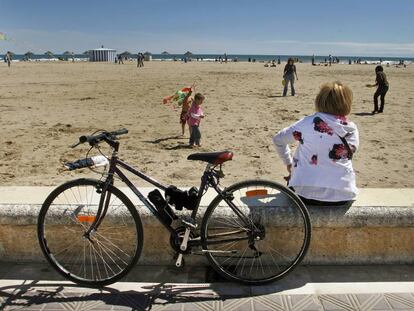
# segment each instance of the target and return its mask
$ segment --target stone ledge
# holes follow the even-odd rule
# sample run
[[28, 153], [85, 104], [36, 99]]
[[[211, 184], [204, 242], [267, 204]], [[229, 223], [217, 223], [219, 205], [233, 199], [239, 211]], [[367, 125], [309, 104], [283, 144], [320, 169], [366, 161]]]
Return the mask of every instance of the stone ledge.
[[[414, 189], [362, 189], [361, 194], [356, 202], [350, 207], [310, 207], [311, 221], [313, 226], [311, 247], [304, 262], [311, 264], [369, 264], [414, 263], [414, 258], [412, 254], [412, 238], [414, 234]], [[53, 187], [0, 187], [0, 261], [43, 261], [43, 257], [37, 242], [36, 227], [38, 214], [42, 202]], [[171, 264], [174, 253], [169, 248], [169, 234], [139, 201], [133, 200], [139, 210], [144, 227], [144, 244], [143, 255], [139, 262], [143, 264], [150, 264], [154, 262], [158, 264]], [[189, 256], [186, 263], [195, 264], [207, 264], [202, 256]], [[272, 207], [265, 211], [266, 219], [277, 226], [284, 222], [271, 217]], [[200, 205], [204, 208], [214, 198], [214, 193], [208, 192]], [[129, 189], [121, 188], [132, 200]], [[151, 188], [140, 189], [144, 192], [150, 192]], [[385, 203], [380, 204], [383, 197]]]

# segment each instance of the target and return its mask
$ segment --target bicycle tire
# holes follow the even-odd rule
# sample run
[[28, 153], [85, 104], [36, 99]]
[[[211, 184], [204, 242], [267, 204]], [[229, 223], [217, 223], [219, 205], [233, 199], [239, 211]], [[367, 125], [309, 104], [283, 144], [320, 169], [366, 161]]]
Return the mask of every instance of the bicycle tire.
[[136, 263], [140, 256], [143, 244], [143, 231], [140, 217], [133, 204], [124, 193], [110, 184], [107, 191], [111, 195], [107, 212], [97, 231], [93, 233], [89, 239], [83, 235], [93, 221], [97, 211], [103, 183], [97, 180], [83, 178], [67, 182], [59, 186], [47, 197], [40, 210], [37, 227], [39, 244], [45, 257], [58, 273], [67, 279], [79, 284], [94, 287], [101, 287], [116, 282], [127, 274]]
[[294, 192], [282, 185], [275, 182], [263, 180], [247, 180], [233, 185], [225, 189], [224, 193], [238, 208], [248, 220], [246, 226], [239, 216], [231, 209], [222, 196], [218, 195], [209, 205], [202, 219], [201, 234], [201, 241], [203, 249], [210, 263], [217, 273], [228, 280], [249, 284], [263, 284], [281, 279], [294, 269], [303, 259], [310, 245], [311, 233], [311, 224], [307, 208]]

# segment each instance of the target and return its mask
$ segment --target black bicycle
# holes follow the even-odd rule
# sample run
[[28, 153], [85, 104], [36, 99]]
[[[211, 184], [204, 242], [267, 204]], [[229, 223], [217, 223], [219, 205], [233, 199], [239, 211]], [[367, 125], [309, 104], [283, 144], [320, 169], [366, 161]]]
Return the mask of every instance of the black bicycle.
[[[113, 184], [118, 179], [125, 183], [171, 234], [170, 243], [176, 254], [176, 267], [183, 266], [183, 256], [194, 254], [205, 254], [213, 268], [226, 279], [251, 284], [260, 284], [280, 279], [295, 268], [303, 259], [310, 245], [311, 229], [308, 211], [303, 203], [291, 190], [275, 182], [263, 180], [247, 180], [223, 189], [218, 185], [223, 177], [222, 164], [232, 159], [233, 153], [228, 151], [208, 153], [195, 153], [188, 156], [188, 160], [205, 161], [207, 165], [201, 178], [200, 188], [193, 187], [186, 191], [171, 185], [164, 185], [132, 167], [118, 157], [119, 145], [118, 136], [128, 133], [125, 128], [114, 132], [101, 131], [90, 136], [81, 136], [73, 148], [84, 142], [101, 151], [100, 144], [105, 143], [111, 147], [111, 156], [88, 157], [65, 165], [70, 170], [87, 167], [105, 166], [101, 180], [81, 178], [64, 183], [52, 191], [43, 203], [38, 219], [38, 237], [41, 248], [49, 263], [64, 277], [78, 284], [90, 286], [104, 286], [117, 281], [127, 274], [139, 259], [143, 245], [143, 229], [139, 214], [130, 199]], [[133, 185], [121, 168], [139, 177], [157, 188], [146, 196]], [[218, 193], [207, 208], [199, 226], [197, 216], [201, 199], [209, 187]], [[177, 216], [173, 209], [191, 209], [191, 216]]]

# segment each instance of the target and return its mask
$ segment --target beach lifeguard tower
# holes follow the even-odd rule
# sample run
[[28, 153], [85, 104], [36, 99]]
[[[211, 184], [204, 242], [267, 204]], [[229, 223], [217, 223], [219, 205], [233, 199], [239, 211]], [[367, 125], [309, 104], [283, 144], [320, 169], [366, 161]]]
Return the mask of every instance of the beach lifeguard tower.
[[116, 50], [112, 49], [105, 48], [102, 46], [103, 47], [97, 49], [89, 50], [89, 61], [94, 62], [115, 62], [116, 54]]

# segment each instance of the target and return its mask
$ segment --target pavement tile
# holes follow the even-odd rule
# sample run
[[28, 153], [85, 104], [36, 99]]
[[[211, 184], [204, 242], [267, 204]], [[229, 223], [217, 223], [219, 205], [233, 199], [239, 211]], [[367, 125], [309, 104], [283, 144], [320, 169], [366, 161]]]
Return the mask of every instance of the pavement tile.
[[[148, 277], [155, 271], [159, 279], [165, 278], [165, 282], [149, 283], [137, 283], [119, 282], [101, 290], [81, 287], [69, 282], [57, 281], [44, 281], [42, 271], [43, 267], [19, 265], [9, 266], [10, 274], [15, 274], [12, 279], [0, 280], [0, 310], [42, 310], [46, 311], [57, 310], [95, 311], [120, 310], [156, 310], [235, 311], [248, 311], [289, 310], [293, 311], [346, 310], [371, 310], [375, 311], [394, 310], [414, 310], [414, 294], [412, 268], [407, 266], [384, 267], [380, 269], [376, 267], [332, 267], [301, 267], [296, 275], [292, 273], [288, 278], [265, 286], [245, 286], [234, 283], [171, 283], [170, 277], [176, 277], [174, 271], [161, 267], [155, 267], [148, 270], [146, 275], [141, 274], [141, 279], [152, 279]], [[189, 275], [200, 275], [206, 271], [198, 268], [192, 268], [185, 272]], [[142, 267], [135, 272], [145, 272]], [[23, 274], [28, 279], [19, 279]], [[29, 276], [35, 276], [34, 280]]]
[[412, 293], [397, 293], [399, 294], [392, 293], [384, 294], [384, 297], [387, 302], [391, 305], [393, 309], [398, 310], [414, 310], [414, 292]]
[[221, 304], [221, 309], [219, 310], [231, 310], [229, 311], [238, 310], [248, 311], [252, 310], [252, 303], [253, 303], [251, 298], [241, 298], [237, 299], [228, 299], [224, 300]]

